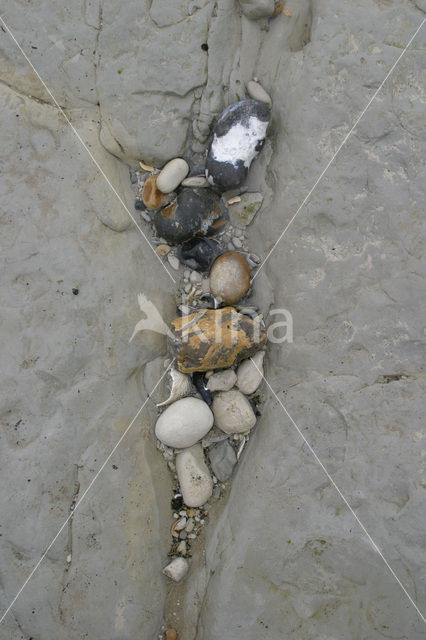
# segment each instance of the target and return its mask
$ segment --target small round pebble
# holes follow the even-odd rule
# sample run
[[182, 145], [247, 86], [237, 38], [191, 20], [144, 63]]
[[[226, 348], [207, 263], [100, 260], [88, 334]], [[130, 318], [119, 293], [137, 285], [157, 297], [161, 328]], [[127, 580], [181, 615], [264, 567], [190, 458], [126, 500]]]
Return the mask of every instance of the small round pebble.
[[262, 86], [257, 81], [252, 80], [247, 83], [246, 87], [248, 93], [251, 98], [259, 101], [269, 105], [269, 106], [273, 103], [269, 95]]
[[253, 428], [256, 423], [256, 417], [249, 401], [240, 391], [234, 390], [221, 392], [214, 396], [212, 407], [216, 426], [227, 434], [243, 433]]
[[213, 264], [210, 271], [210, 290], [214, 297], [219, 299], [227, 304], [233, 304], [239, 301], [247, 292], [250, 286], [250, 270], [245, 259], [240, 253], [233, 251], [229, 251], [218, 257]]
[[156, 185], [159, 191], [166, 194], [175, 190], [181, 183], [187, 175], [189, 171], [189, 167], [186, 161], [181, 158], [175, 158], [167, 163], [158, 175]]
[[172, 579], [173, 581], [178, 582], [184, 578], [188, 572], [189, 568], [189, 564], [187, 560], [181, 557], [178, 557], [171, 561], [163, 570], [163, 574]]

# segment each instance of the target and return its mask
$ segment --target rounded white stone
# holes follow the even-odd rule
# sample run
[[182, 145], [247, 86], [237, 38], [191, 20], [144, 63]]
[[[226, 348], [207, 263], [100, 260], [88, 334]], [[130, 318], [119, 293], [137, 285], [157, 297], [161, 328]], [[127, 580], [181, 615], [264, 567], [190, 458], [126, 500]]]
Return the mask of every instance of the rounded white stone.
[[236, 373], [231, 369], [227, 369], [213, 374], [208, 380], [207, 387], [211, 392], [220, 391], [229, 391], [235, 385], [237, 378]]
[[178, 400], [170, 405], [160, 416], [156, 422], [155, 433], [158, 439], [168, 446], [176, 448], [185, 448], [193, 445], [204, 437], [211, 428], [214, 420], [212, 412], [205, 402], [197, 398], [189, 397]]
[[208, 468], [204, 460], [203, 450], [201, 445], [195, 445], [177, 454], [176, 459], [176, 468], [181, 491], [183, 498], [185, 504], [190, 507], [199, 507], [206, 503], [212, 495], [213, 487], [213, 482]]
[[263, 379], [263, 363], [265, 352], [263, 351], [258, 351], [253, 357], [242, 362], [237, 369], [237, 385], [241, 392], [245, 394], [251, 394], [256, 391]]
[[187, 175], [189, 171], [189, 167], [186, 161], [181, 158], [175, 158], [167, 163], [158, 175], [156, 183], [157, 188], [163, 193], [169, 193], [175, 190], [181, 183]]
[[187, 178], [185, 178], [182, 182], [182, 186], [184, 187], [201, 188], [209, 187], [210, 185], [204, 175], [200, 176], [194, 176]]
[[168, 261], [170, 265], [171, 265], [173, 269], [178, 270], [180, 265], [180, 263], [177, 257], [172, 254], [169, 253], [167, 257], [168, 257]]
[[226, 433], [230, 434], [248, 432], [256, 423], [256, 417], [248, 400], [239, 390], [231, 390], [216, 394], [213, 400], [212, 407], [216, 426]]
[[188, 572], [189, 568], [189, 564], [187, 560], [181, 557], [178, 557], [171, 561], [163, 570], [163, 574], [170, 578], [176, 582], [178, 582], [184, 578]]
[[257, 82], [251, 79], [246, 86], [248, 95], [253, 99], [254, 99], [267, 104], [271, 106], [272, 102], [271, 98], [269, 95], [261, 85]]

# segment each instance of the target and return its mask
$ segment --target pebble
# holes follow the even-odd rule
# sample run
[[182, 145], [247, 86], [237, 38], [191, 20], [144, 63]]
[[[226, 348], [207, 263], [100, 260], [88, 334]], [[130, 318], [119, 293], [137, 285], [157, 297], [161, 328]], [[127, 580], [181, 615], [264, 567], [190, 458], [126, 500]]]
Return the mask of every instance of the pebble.
[[186, 531], [187, 533], [191, 533], [193, 530], [195, 526], [195, 523], [193, 518], [189, 518], [186, 527]]
[[255, 254], [252, 253], [247, 256], [247, 261], [250, 267], [253, 268], [259, 265], [261, 261], [259, 257]]
[[173, 581], [178, 582], [184, 578], [188, 572], [189, 568], [189, 564], [187, 560], [181, 557], [178, 557], [171, 561], [163, 570], [163, 574], [172, 579]]
[[213, 423], [213, 414], [205, 402], [197, 398], [188, 397], [176, 401], [167, 408], [159, 417], [156, 423], [155, 430], [156, 437], [162, 442], [168, 446], [176, 448], [184, 448], [193, 445], [204, 437], [212, 427]]
[[169, 245], [163, 244], [159, 244], [161, 245], [158, 245], [155, 251], [156, 251], [157, 255], [161, 256], [161, 257], [165, 256], [170, 252], [171, 248]]
[[189, 293], [191, 290], [192, 285], [189, 283], [185, 285], [184, 289], [185, 293]]
[[243, 244], [241, 238], [234, 236], [232, 239], [232, 241], [233, 245], [237, 248], [242, 248]]
[[156, 212], [153, 221], [158, 235], [162, 237], [170, 244], [181, 244], [198, 235], [207, 236], [215, 235], [223, 230], [227, 223], [229, 218], [226, 207], [218, 195], [211, 190], [201, 189], [183, 189], [171, 203]]
[[173, 192], [185, 178], [189, 172], [189, 167], [186, 161], [181, 158], [175, 158], [167, 163], [157, 176], [157, 187], [159, 191], [165, 194]]
[[224, 392], [220, 392], [213, 398], [212, 409], [216, 426], [227, 434], [239, 433], [243, 433], [253, 428], [256, 423], [256, 417], [249, 401], [240, 391], [234, 390]]
[[190, 281], [195, 284], [196, 283], [198, 283], [202, 281], [202, 276], [196, 271], [192, 271], [190, 275]]
[[229, 479], [237, 462], [237, 457], [234, 449], [227, 439], [211, 447], [208, 452], [208, 456], [212, 470], [216, 477], [220, 482], [224, 482]]
[[247, 292], [250, 286], [250, 269], [243, 255], [234, 251], [229, 251], [218, 257], [213, 264], [210, 271], [210, 290], [214, 297], [227, 304], [233, 304], [239, 301]]
[[252, 394], [257, 390], [263, 379], [263, 362], [265, 354], [264, 351], [260, 351], [252, 357], [253, 363], [250, 358], [242, 362], [237, 369], [237, 385], [240, 391], [245, 394]]
[[230, 209], [230, 218], [233, 225], [244, 227], [248, 226], [253, 220], [263, 203], [263, 194], [256, 192], [246, 192], [241, 195], [241, 201]]
[[181, 554], [181, 555], [185, 556], [187, 552], [187, 546], [185, 541], [183, 540], [182, 540], [177, 547], [177, 553]]
[[193, 372], [193, 381], [194, 385], [198, 391], [205, 402], [210, 406], [212, 402], [212, 397], [210, 389], [206, 385], [206, 380], [205, 376], [203, 372]]
[[[259, 321], [238, 313], [232, 306], [219, 309], [201, 309], [191, 314], [176, 318], [171, 324], [171, 334], [169, 338], [170, 349], [177, 359], [177, 368], [184, 373], [230, 368], [233, 364], [249, 357], [258, 351], [266, 341], [266, 333]], [[188, 399], [177, 401], [182, 402]]]
[[226, 370], [220, 371], [213, 374], [208, 380], [207, 386], [209, 390], [213, 392], [218, 391], [229, 391], [235, 385], [237, 378], [236, 374], [233, 369], [228, 369]]
[[172, 628], [168, 628], [166, 632], [166, 640], [178, 640], [178, 636], [176, 630]]
[[[178, 478], [185, 505], [192, 507], [197, 507], [201, 506], [207, 502], [211, 496], [213, 488], [213, 482], [208, 468], [204, 460], [203, 450], [200, 445], [195, 445], [177, 454], [176, 459], [176, 465]], [[193, 534], [188, 535], [190, 538]]]
[[154, 211], [161, 207], [166, 205], [170, 200], [171, 196], [163, 193], [158, 189], [157, 184], [158, 174], [154, 174], [149, 176], [145, 181], [142, 191], [141, 195], [141, 199], [143, 203], [148, 210]]
[[169, 395], [167, 399], [162, 402], [157, 404], [157, 408], [164, 407], [181, 398], [188, 396], [191, 392], [192, 386], [190, 377], [173, 368], [171, 368], [168, 373], [168, 375], [171, 380], [171, 387]]
[[150, 215], [145, 212], [142, 211], [141, 214], [142, 218], [147, 222], [151, 223], [152, 221], [152, 219]]
[[269, 95], [261, 85], [257, 82], [251, 79], [246, 86], [248, 94], [251, 98], [259, 101], [271, 106], [272, 101]]
[[225, 191], [240, 186], [247, 176], [251, 163], [262, 147], [265, 139], [271, 115], [271, 109], [264, 103], [250, 99], [246, 99], [228, 107], [221, 115], [214, 130], [212, 141], [209, 148], [206, 164], [206, 177], [210, 184]]
[[204, 175], [200, 175], [202, 176], [194, 176], [186, 178], [182, 181], [181, 185], [182, 187], [201, 188], [209, 187], [210, 186], [207, 180]]
[[173, 269], [178, 270], [180, 264], [178, 258], [172, 254], [168, 254], [168, 261], [170, 265], [171, 265]]
[[178, 255], [181, 262], [198, 271], [207, 271], [216, 258], [222, 253], [222, 249], [216, 240], [208, 238], [195, 238], [178, 246]]

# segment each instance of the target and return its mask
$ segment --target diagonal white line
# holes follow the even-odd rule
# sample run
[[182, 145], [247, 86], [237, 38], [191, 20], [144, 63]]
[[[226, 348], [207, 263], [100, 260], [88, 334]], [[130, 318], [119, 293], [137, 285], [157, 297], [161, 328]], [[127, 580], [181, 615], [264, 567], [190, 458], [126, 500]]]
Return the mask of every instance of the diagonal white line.
[[293, 425], [315, 459], [335, 489], [358, 524], [367, 537], [373, 548], [380, 556], [390, 572], [399, 585], [414, 608], [424, 623], [426, 624], [426, 619], [403, 584], [366, 528], [351, 506], [344, 494], [336, 483], [319, 457], [294, 420], [284, 405], [252, 358], [250, 358], [252, 363], [260, 374], [273, 395]]
[[73, 509], [43, 553], [39, 560], [3, 614], [0, 619], [0, 624], [1, 624], [9, 612], [24, 589], [35, 573], [69, 521], [74, 515], [76, 511], [95, 482], [121, 443], [130, 429], [141, 413], [151, 396], [163, 379], [166, 374], [174, 363], [175, 359], [173, 359], [159, 379], [134, 417], [131, 421], [106, 459], [96, 473], [83, 493], [76, 503]]
[[280, 235], [252, 278], [253, 281], [260, 272], [263, 267], [295, 219], [310, 197], [341, 150], [348, 140], [368, 109], [379, 93], [389, 77], [391, 75], [411, 44], [417, 34], [423, 26], [426, 21], [426, 18], [424, 18], [397, 59], [394, 63], [377, 89], [346, 135], [334, 154], [325, 167], [300, 205]]
[[111, 190], [117, 198], [145, 240], [162, 266], [165, 270], [173, 282], [176, 283], [176, 281], [163, 262], [148, 239], [146, 235], [108, 177], [105, 173], [80, 135], [44, 81], [7, 25], [0, 15], [0, 22], [16, 45], [19, 50], [51, 98], [57, 108], [93, 162], [107, 183]]

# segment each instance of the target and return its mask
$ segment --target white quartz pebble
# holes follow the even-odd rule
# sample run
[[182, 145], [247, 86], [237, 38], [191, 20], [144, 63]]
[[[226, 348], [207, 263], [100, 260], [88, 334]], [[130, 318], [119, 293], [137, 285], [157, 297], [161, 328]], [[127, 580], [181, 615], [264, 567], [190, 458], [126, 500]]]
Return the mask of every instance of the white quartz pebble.
[[156, 423], [155, 430], [156, 437], [162, 442], [168, 446], [176, 448], [185, 448], [193, 445], [204, 437], [211, 428], [213, 424], [213, 416], [212, 412], [206, 403], [198, 398], [188, 397], [176, 401], [172, 404], [161, 414]]
[[178, 557], [171, 561], [163, 570], [163, 574], [170, 578], [176, 582], [178, 582], [184, 578], [188, 572], [189, 568], [189, 564], [187, 560], [181, 557]]
[[179, 268], [180, 263], [177, 257], [172, 254], [169, 253], [167, 257], [168, 257], [168, 261], [170, 265], [171, 265], [173, 269], [178, 270]]
[[255, 392], [259, 386], [263, 378], [263, 363], [265, 352], [263, 351], [258, 351], [253, 357], [242, 362], [237, 369], [237, 385], [241, 392], [245, 394], [251, 394]]
[[256, 423], [256, 417], [249, 401], [240, 391], [236, 390], [231, 390], [216, 394], [213, 400], [212, 407], [216, 426], [227, 434], [248, 432]]
[[157, 189], [163, 193], [169, 193], [173, 191], [177, 188], [187, 175], [189, 171], [189, 167], [186, 161], [181, 158], [175, 158], [167, 163], [158, 175], [156, 183]]
[[213, 374], [208, 380], [207, 387], [211, 392], [218, 391], [227, 391], [231, 389], [235, 385], [237, 378], [235, 372], [231, 369], [227, 369]]
[[182, 186], [184, 187], [201, 188], [208, 187], [210, 186], [207, 180], [204, 175], [200, 175], [202, 176], [194, 176], [187, 178], [185, 178], [182, 182]]
[[253, 80], [252, 80], [247, 83], [246, 88], [247, 88], [247, 92], [251, 98], [267, 104], [269, 105], [273, 104], [269, 95], [259, 83]]
[[199, 507], [206, 503], [212, 495], [213, 483], [209, 470], [204, 460], [204, 456], [202, 446], [197, 444], [181, 452], [176, 455], [176, 466], [179, 483], [184, 502], [189, 507]]

